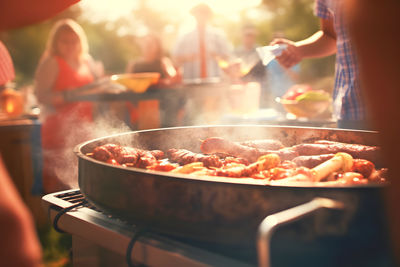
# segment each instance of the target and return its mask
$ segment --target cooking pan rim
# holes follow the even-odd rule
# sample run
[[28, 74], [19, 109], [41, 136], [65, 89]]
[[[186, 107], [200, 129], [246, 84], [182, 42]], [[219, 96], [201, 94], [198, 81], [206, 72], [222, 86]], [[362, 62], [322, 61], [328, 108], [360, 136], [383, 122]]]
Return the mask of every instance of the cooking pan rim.
[[274, 184], [264, 183], [261, 179], [247, 178], [214, 177], [212, 176], [201, 176], [195, 177], [188, 174], [182, 174], [151, 170], [147, 170], [135, 167], [126, 167], [114, 165], [96, 160], [88, 156], [81, 152], [81, 148], [87, 145], [103, 140], [131, 134], [139, 134], [149, 132], [186, 129], [205, 128], [219, 128], [242, 127], [268, 128], [305, 129], [331, 130], [338, 131], [358, 132], [379, 133], [376, 131], [345, 129], [331, 128], [311, 127], [275, 125], [243, 124], [241, 125], [207, 125], [185, 126], [162, 128], [148, 129], [144, 130], [130, 131], [108, 135], [86, 141], [75, 146], [73, 151], [77, 157], [94, 163], [103, 165], [109, 168], [116, 168], [128, 172], [135, 171], [147, 175], [155, 175], [170, 179], [183, 179], [189, 182], [225, 183], [250, 186], [261, 186], [277, 188], [317, 188], [328, 189], [337, 188], [337, 190], [341, 189], [370, 188], [384, 188], [390, 184], [390, 182], [361, 184], [325, 185], [306, 183], [300, 183]]
[[118, 133], [113, 134], [96, 138], [78, 144], [73, 148], [74, 153], [81, 153], [80, 148], [90, 143], [95, 143], [93, 142], [104, 140], [102, 139], [112, 138], [125, 135], [134, 134], [138, 134], [148, 132], [153, 132], [171, 130], [189, 129], [212, 128], [220, 128], [243, 127], [266, 128], [300, 129], [321, 130], [337, 131], [344, 132], [355, 132], [376, 134], [380, 133], [377, 131], [368, 130], [348, 129], [333, 128], [323, 127], [298, 126], [280, 125], [272, 125], [264, 124], [266, 125], [254, 124], [225, 124], [221, 125], [207, 125], [185, 126], [170, 127], [139, 130], [135, 130]]
[[378, 134], [379, 131], [370, 130], [348, 129], [335, 128], [325, 127], [299, 126], [282, 125], [270, 124], [262, 124], [264, 125], [256, 124], [224, 124], [210, 125], [204, 124], [206, 125], [182, 126], [170, 127], [158, 128], [139, 130], [135, 130], [118, 133], [113, 134], [92, 139], [81, 143], [75, 146], [75, 148], [93, 142], [108, 138], [130, 134], [139, 133], [137, 134], [148, 132], [153, 132], [171, 130], [187, 129], [206, 128], [223, 128], [242, 127], [265, 128], [301, 129], [320, 130], [324, 130], [346, 132], [356, 132]]

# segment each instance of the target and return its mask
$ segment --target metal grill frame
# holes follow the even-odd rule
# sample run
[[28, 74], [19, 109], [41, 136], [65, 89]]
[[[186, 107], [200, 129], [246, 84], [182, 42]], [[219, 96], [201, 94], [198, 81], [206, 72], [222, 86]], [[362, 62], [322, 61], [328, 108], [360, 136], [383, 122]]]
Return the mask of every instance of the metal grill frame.
[[[60, 217], [58, 224], [58, 228], [69, 234], [79, 236], [79, 238], [87, 240], [115, 253], [125, 257], [125, 253], [131, 239], [135, 234], [138, 229], [135, 225], [129, 224], [113, 216], [104, 213], [95, 207], [89, 204], [85, 204], [84, 206], [73, 209]], [[150, 266], [230, 266], [245, 267], [252, 265], [218, 254], [153, 233], [145, 233], [136, 242], [131, 255], [133, 261]], [[42, 199], [43, 203], [49, 214], [50, 222], [54, 219], [61, 210], [78, 203], [84, 199], [84, 196], [80, 193], [79, 189], [74, 189], [45, 195]]]

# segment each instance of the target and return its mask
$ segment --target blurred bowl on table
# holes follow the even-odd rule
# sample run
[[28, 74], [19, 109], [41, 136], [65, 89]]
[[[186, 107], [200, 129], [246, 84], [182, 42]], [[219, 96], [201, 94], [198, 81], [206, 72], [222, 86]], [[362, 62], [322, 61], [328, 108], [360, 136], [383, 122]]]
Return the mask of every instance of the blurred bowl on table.
[[276, 101], [282, 104], [286, 112], [290, 113], [296, 116], [296, 117], [311, 118], [315, 117], [323, 113], [330, 107], [331, 103], [331, 99], [328, 93], [319, 91], [311, 91], [299, 96], [294, 100], [281, 98], [277, 98]]
[[111, 76], [111, 81], [115, 82], [124, 86], [130, 90], [136, 93], [142, 93], [146, 92], [149, 87], [154, 84], [157, 84], [160, 78], [160, 73], [154, 72], [148, 72], [144, 73], [134, 73], [120, 74], [116, 74]]

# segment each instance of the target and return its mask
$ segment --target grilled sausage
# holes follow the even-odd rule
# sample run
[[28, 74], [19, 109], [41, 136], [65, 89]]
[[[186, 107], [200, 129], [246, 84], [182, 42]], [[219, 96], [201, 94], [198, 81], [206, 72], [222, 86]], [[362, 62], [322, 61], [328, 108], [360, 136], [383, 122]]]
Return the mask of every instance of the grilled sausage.
[[299, 156], [295, 158], [292, 160], [296, 165], [300, 167], [301, 166], [309, 168], [313, 168], [318, 165], [334, 156], [334, 154], [323, 154], [321, 155], [301, 156]]
[[246, 159], [250, 162], [255, 162], [260, 156], [273, 153], [279, 155], [282, 160], [290, 160], [297, 156], [297, 152], [289, 148], [285, 148], [277, 150], [268, 150], [260, 149], [243, 145], [239, 143], [230, 141], [220, 137], [213, 137], [204, 139], [200, 147], [201, 151], [206, 154], [223, 153], [232, 156]]
[[169, 159], [182, 165], [184, 165], [195, 162], [201, 162], [203, 163], [205, 167], [220, 167], [222, 166], [222, 162], [217, 156], [213, 155], [205, 155], [197, 153], [195, 153], [185, 149], [168, 149], [167, 154]]
[[268, 150], [266, 154], [276, 154], [280, 157], [281, 161], [288, 161], [292, 160], [297, 157], [299, 156], [297, 152], [298, 151], [293, 150], [292, 148], [288, 147], [289, 148], [284, 148], [277, 150]]
[[354, 158], [365, 159], [375, 163], [377, 165], [381, 165], [380, 154], [380, 148], [376, 146], [369, 146], [357, 144], [350, 144], [337, 142], [327, 141], [317, 141], [312, 144], [302, 144], [296, 145], [292, 147], [300, 155], [312, 155], [331, 154], [335, 154], [339, 152], [344, 152], [350, 154]]
[[220, 137], [211, 137], [204, 140], [201, 144], [200, 148], [202, 152], [206, 154], [223, 153], [231, 156], [243, 158], [248, 160], [252, 162], [256, 161], [261, 154], [259, 150], [255, 148], [242, 145], [238, 143], [230, 141]]
[[282, 143], [280, 141], [271, 139], [263, 139], [261, 140], [256, 140], [240, 142], [239, 144], [242, 145], [255, 148], [257, 149], [268, 150], [278, 150], [284, 147]]

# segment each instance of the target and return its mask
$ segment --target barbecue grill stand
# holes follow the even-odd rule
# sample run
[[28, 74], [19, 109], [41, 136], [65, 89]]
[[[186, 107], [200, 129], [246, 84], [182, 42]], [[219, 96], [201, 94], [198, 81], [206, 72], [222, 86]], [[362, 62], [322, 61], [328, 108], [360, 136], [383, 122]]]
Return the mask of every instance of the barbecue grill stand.
[[[47, 207], [55, 229], [59, 231], [70, 233], [73, 239], [73, 266], [78, 267], [105, 266], [103, 260], [107, 258], [103, 255], [110, 254], [108, 263], [112, 263], [114, 267], [121, 266], [135, 266], [133, 262], [151, 266], [203, 266], [230, 266], [247, 267], [255, 265], [250, 263], [205, 249], [192, 244], [186, 243], [157, 234], [127, 223], [104, 213], [88, 203], [80, 191], [75, 189], [50, 194], [43, 197], [43, 202]], [[258, 262], [260, 267], [271, 266], [271, 239], [276, 230], [283, 226], [296, 221], [322, 208], [340, 210], [344, 208], [343, 203], [330, 199], [317, 197], [309, 202], [300, 205], [268, 216], [262, 221], [259, 227], [257, 245]], [[82, 250], [87, 251], [95, 250], [99, 253], [89, 256], [93, 257], [88, 261], [87, 254], [82, 258]], [[384, 263], [388, 266], [395, 266], [388, 258], [377, 262]], [[119, 256], [120, 261], [116, 262], [115, 255]], [[96, 249], [92, 249], [94, 245]]]
[[[86, 199], [83, 199], [82, 201], [65, 208], [64, 208], [57, 213], [53, 220], [53, 227], [57, 232], [61, 233], [65, 233], [66, 232], [59, 228], [58, 223], [61, 217], [61, 216], [74, 209], [81, 207], [87, 206], [88, 203]], [[135, 267], [135, 265], [132, 260], [132, 257], [131, 257], [134, 245], [138, 239], [146, 230], [145, 228], [142, 228], [135, 232], [135, 233], [128, 245], [126, 252], [125, 258], [127, 263], [129, 267]]]
[[81, 206], [83, 207], [84, 206], [88, 203], [86, 200], [82, 200], [82, 201], [65, 208], [64, 208], [58, 212], [58, 214], [54, 217], [53, 222], [53, 227], [57, 232], [61, 233], [65, 233], [66, 232], [59, 228], [58, 223], [58, 222], [61, 217], [61, 216], [70, 211]]
[[104, 213], [87, 202], [79, 190], [75, 189], [45, 195], [42, 199], [45, 206], [49, 212], [49, 216], [57, 229], [72, 235], [73, 243], [73, 267], [87, 267], [104, 266], [104, 259], [113, 266], [132, 266], [140, 264], [147, 266], [172, 266], [176, 267], [183, 266], [191, 266], [195, 267], [214, 266], [251, 267], [251, 264], [195, 246], [154, 233], [130, 224], [110, 215]]
[[126, 261], [129, 267], [135, 267], [135, 265], [132, 260], [132, 253], [134, 246], [134, 245], [138, 239], [146, 230], [145, 228], [142, 228], [137, 231], [136, 232], [129, 243], [127, 248], [126, 255]]
[[344, 209], [344, 204], [338, 201], [333, 200], [325, 198], [315, 198], [312, 200], [304, 204], [267, 216], [260, 224], [258, 232], [257, 249], [258, 258], [259, 262], [259, 267], [270, 267], [271, 262], [270, 251], [271, 238], [273, 234], [278, 227], [298, 220], [305, 216], [310, 214], [322, 208], [337, 209]]

